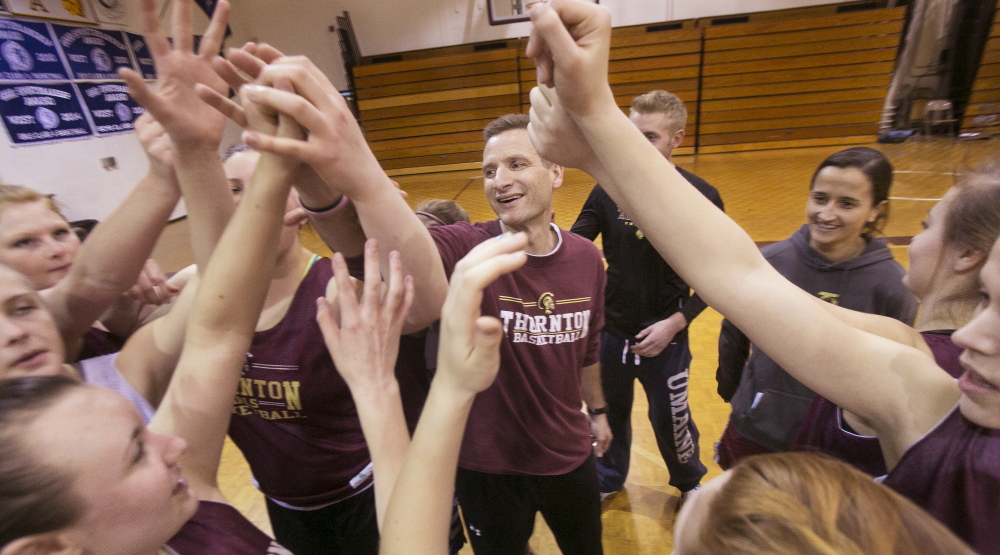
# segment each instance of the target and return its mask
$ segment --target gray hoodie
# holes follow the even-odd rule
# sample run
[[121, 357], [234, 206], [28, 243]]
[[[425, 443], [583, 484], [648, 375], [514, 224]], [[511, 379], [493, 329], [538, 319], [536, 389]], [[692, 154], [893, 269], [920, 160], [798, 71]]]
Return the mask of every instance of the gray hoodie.
[[[761, 252], [772, 266], [793, 283], [811, 294], [848, 309], [891, 317], [912, 325], [917, 309], [917, 299], [900, 283], [905, 271], [893, 258], [884, 239], [872, 239], [861, 254], [849, 260], [837, 263], [831, 262], [809, 246], [809, 225], [804, 225], [788, 239], [762, 248]], [[729, 423], [740, 435], [776, 452], [788, 450], [816, 394], [788, 374], [747, 339], [735, 326], [724, 319], [719, 341], [719, 368], [717, 373], [720, 394], [729, 401], [726, 394], [731, 394], [732, 412]], [[731, 389], [738, 383], [734, 394]]]

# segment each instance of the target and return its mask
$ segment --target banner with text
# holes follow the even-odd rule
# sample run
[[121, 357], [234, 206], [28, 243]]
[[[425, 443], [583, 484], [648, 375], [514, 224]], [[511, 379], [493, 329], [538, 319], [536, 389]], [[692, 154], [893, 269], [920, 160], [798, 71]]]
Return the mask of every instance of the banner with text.
[[84, 102], [91, 116], [96, 134], [105, 135], [126, 132], [134, 130], [134, 120], [146, 111], [134, 101], [128, 93], [127, 88], [123, 83], [77, 83]]
[[120, 66], [134, 69], [122, 32], [82, 27], [73, 27], [53, 24], [53, 28], [59, 45], [65, 55], [74, 78], [82, 80], [121, 80], [116, 71]]
[[0, 85], [0, 113], [12, 144], [16, 146], [86, 137], [93, 134], [75, 89], [71, 83], [10, 83]]
[[125, 32], [125, 35], [138, 65], [138, 69], [143, 78], [147, 80], [152, 80], [156, 79], [156, 75], [154, 62], [145, 39], [142, 35]]
[[0, 80], [67, 80], [69, 76], [59, 57], [57, 47], [46, 23], [21, 21], [0, 18]]

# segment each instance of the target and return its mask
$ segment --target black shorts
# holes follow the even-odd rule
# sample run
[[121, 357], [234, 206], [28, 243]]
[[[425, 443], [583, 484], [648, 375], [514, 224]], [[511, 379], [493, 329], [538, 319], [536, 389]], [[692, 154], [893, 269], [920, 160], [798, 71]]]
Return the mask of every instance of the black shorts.
[[470, 541], [476, 555], [523, 555], [534, 526], [536, 512], [540, 512], [553, 533], [562, 553], [569, 555], [602, 555], [600, 497], [595, 459], [591, 455], [582, 465], [567, 474], [552, 476], [528, 476], [485, 473], [458, 468], [456, 488]]

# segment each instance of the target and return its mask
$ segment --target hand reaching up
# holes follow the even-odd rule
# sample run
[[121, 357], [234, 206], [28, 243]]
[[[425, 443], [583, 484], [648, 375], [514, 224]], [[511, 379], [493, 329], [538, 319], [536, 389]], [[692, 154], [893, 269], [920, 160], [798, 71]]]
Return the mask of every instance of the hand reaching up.
[[139, 74], [129, 69], [120, 69], [120, 75], [126, 82], [134, 99], [144, 107], [164, 126], [177, 148], [217, 149], [222, 137], [225, 121], [219, 113], [199, 99], [194, 89], [195, 83], [202, 83], [222, 94], [226, 92], [228, 85], [213, 71], [211, 61], [222, 43], [229, 13], [229, 2], [220, 0], [199, 46], [199, 51], [194, 53], [191, 23], [191, 1], [178, 1], [173, 3], [173, 47], [168, 41], [159, 21], [156, 0], [143, 0], [144, 34], [155, 64], [158, 76], [155, 90], [145, 83]]
[[456, 264], [441, 315], [441, 329], [435, 386], [447, 385], [452, 391], [474, 395], [488, 388], [495, 380], [499, 367], [499, 346], [503, 332], [501, 322], [495, 317], [481, 316], [480, 309], [484, 288], [500, 276], [520, 268], [528, 258], [522, 250], [527, 241], [526, 234], [505, 235], [478, 245]]
[[[380, 394], [395, 382], [394, 370], [402, 327], [413, 300], [413, 283], [409, 275], [404, 279], [399, 254], [393, 251], [389, 257], [390, 275], [387, 289], [383, 295], [382, 278], [380, 273], [377, 240], [368, 240], [365, 246], [365, 279], [360, 303], [342, 255], [335, 254], [332, 262], [337, 288], [336, 298], [317, 298], [317, 320], [334, 363], [355, 397]], [[334, 305], [339, 309], [339, 324], [335, 312]]]
[[606, 108], [608, 102], [615, 104], [607, 80], [611, 26], [610, 12], [603, 6], [577, 0], [551, 0], [534, 4], [530, 12], [533, 27], [527, 47], [527, 55], [533, 58], [536, 65], [539, 84], [555, 87], [564, 108], [575, 116], [583, 116]]

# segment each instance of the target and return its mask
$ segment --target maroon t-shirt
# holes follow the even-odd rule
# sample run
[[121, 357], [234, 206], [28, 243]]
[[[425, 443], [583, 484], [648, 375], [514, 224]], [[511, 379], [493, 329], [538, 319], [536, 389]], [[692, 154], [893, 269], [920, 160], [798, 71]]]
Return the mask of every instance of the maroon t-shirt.
[[[880, 445], [876, 437], [868, 436], [861, 436], [846, 430], [839, 407], [817, 394], [792, 446], [792, 451], [818, 451], [831, 455], [851, 464], [873, 476], [883, 476], [888, 472]], [[957, 359], [963, 350], [951, 341], [950, 332], [921, 332], [922, 336], [930, 348], [938, 365], [952, 376], [957, 378], [963, 373]]]
[[359, 419], [348, 387], [337, 371], [327, 350], [316, 320], [316, 298], [325, 294], [326, 285], [333, 273], [328, 259], [319, 259], [311, 267], [298, 288], [284, 318], [273, 328], [255, 333], [240, 380], [234, 403], [229, 435], [245, 456], [261, 491], [276, 501], [304, 508], [340, 501], [361, 491], [371, 483], [370, 475], [350, 483], [370, 462]]
[[200, 501], [197, 512], [165, 546], [165, 550], [171, 555], [291, 555], [290, 551], [284, 548], [258, 529], [229, 504], [207, 501]]
[[[581, 368], [598, 362], [599, 336], [603, 323], [604, 270], [600, 255], [593, 243], [572, 233], [559, 230], [560, 242], [553, 252], [544, 256], [529, 256], [526, 265], [517, 271], [499, 278], [485, 289], [481, 309], [483, 314], [498, 317], [503, 324], [504, 339], [501, 343], [501, 366], [496, 382], [474, 400], [458, 464], [464, 468], [487, 473], [527, 475], [561, 475], [578, 468], [592, 452], [588, 417], [582, 412]], [[477, 244], [502, 234], [499, 220], [470, 225], [463, 223], [430, 228], [449, 277], [457, 262]]]
[[899, 462], [886, 478], [883, 483], [912, 500], [942, 522], [981, 555], [1000, 555], [1000, 430], [978, 426], [964, 417], [957, 406], [930, 431], [908, 448]]

